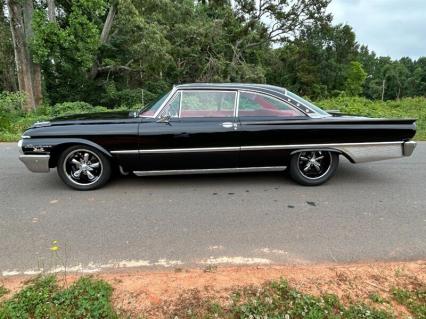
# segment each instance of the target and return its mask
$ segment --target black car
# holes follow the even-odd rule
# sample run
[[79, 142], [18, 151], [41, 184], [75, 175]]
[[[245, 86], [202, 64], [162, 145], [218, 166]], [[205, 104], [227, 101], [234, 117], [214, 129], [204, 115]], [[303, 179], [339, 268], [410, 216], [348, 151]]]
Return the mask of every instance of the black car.
[[67, 116], [35, 124], [25, 132], [19, 144], [21, 161], [33, 172], [49, 172], [50, 168], [56, 167], [60, 177], [68, 186], [80, 190], [89, 190], [101, 187], [108, 181], [114, 168], [118, 168], [123, 174], [133, 173], [138, 176], [157, 175], [273, 171], [280, 173], [288, 167], [290, 175], [295, 181], [303, 185], [320, 185], [332, 177], [338, 168], [339, 156], [343, 156], [353, 163], [357, 163], [410, 156], [417, 144], [410, 140], [415, 135], [416, 127], [414, 119], [378, 119], [330, 114], [286, 89], [269, 85], [251, 84], [186, 84], [176, 86], [168, 93], [138, 112], [113, 112]]

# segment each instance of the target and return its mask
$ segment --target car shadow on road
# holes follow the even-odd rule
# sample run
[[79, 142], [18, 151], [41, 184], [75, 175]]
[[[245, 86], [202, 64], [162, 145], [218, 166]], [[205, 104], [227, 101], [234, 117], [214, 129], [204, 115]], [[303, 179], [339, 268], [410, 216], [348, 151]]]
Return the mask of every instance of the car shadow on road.
[[[231, 174], [214, 174], [158, 176], [151, 176], [139, 177], [131, 175], [125, 176], [118, 175], [113, 177], [111, 181], [103, 188], [128, 187], [139, 187], [143, 186], [158, 187], [181, 187], [185, 186], [190, 187], [229, 186], [254, 186], [271, 185], [283, 187], [303, 187], [293, 182], [289, 176], [288, 171], [282, 172], [239, 173]], [[367, 186], [368, 184], [381, 185], [400, 182], [397, 175], [391, 174], [384, 174], [382, 170], [364, 165], [355, 165], [343, 162], [336, 174], [330, 181], [325, 184], [334, 186], [338, 185], [343, 187], [362, 184]], [[62, 183], [54, 170], [50, 174], [42, 175], [32, 175], [33, 178], [27, 179], [26, 184], [30, 183], [32, 188], [36, 188], [61, 192], [69, 188]]]
[[[151, 176], [139, 177], [131, 175], [127, 176], [118, 176], [113, 179], [110, 184], [113, 188], [119, 185], [135, 186], [136, 187], [144, 185], [151, 186], [172, 187], [187, 186], [198, 187], [224, 185], [222, 186], [263, 185], [275, 185], [297, 187], [303, 187], [293, 182], [290, 177], [287, 170], [284, 172], [243, 173], [225, 174], [207, 174], [160, 176]], [[334, 185], [339, 184], [343, 186], [362, 184], [366, 185], [370, 183], [377, 185], [398, 182], [397, 178], [390, 175], [385, 175], [381, 172], [368, 167], [356, 166], [352, 166], [352, 164], [346, 164], [339, 168], [336, 174], [326, 185]]]

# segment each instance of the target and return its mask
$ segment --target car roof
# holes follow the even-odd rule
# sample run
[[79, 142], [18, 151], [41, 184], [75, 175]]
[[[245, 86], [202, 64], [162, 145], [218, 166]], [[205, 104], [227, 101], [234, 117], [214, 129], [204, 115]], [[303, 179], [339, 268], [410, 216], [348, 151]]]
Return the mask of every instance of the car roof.
[[175, 89], [232, 89], [239, 90], [244, 89], [258, 91], [273, 91], [273, 92], [286, 95], [287, 90], [284, 88], [276, 86], [264, 84], [246, 83], [190, 83], [186, 84], [175, 85]]

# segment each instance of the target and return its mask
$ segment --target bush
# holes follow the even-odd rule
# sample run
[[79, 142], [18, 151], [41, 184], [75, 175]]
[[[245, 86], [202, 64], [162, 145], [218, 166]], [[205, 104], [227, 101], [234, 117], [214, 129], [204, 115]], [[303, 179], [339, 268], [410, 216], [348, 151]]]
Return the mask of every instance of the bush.
[[316, 104], [326, 110], [338, 110], [345, 114], [366, 116], [371, 117], [402, 118], [413, 118], [417, 119], [417, 133], [415, 138], [419, 140], [426, 140], [426, 98], [421, 97], [411, 98], [406, 98], [398, 100], [378, 101], [372, 101], [365, 98], [357, 97], [350, 97], [340, 96], [340, 97], [318, 101]]
[[22, 111], [22, 106], [25, 100], [25, 95], [19, 92], [2, 92], [0, 95], [0, 131], [10, 131], [13, 122], [13, 118], [23, 114]]
[[3, 116], [7, 114], [18, 114], [22, 113], [22, 108], [26, 97], [24, 93], [20, 92], [9, 92], [5, 91], [7, 92], [0, 92], [0, 116]]
[[99, 112], [104, 112], [108, 111], [108, 109], [104, 107], [100, 106], [95, 106], [95, 107], [90, 104], [83, 102], [63, 102], [65, 103], [61, 103], [55, 104], [50, 113], [54, 116], [60, 116], [74, 114], [88, 113]]

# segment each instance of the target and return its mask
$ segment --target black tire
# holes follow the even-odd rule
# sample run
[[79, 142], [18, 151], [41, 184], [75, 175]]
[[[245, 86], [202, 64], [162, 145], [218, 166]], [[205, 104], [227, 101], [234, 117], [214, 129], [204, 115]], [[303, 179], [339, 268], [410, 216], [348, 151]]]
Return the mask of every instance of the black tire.
[[57, 171], [59, 176], [65, 184], [74, 189], [83, 191], [96, 189], [105, 185], [110, 179], [112, 171], [111, 164], [108, 158], [98, 150], [92, 147], [84, 145], [75, 145], [64, 150], [60, 155], [57, 166]]
[[317, 150], [319, 151], [299, 151], [291, 156], [289, 172], [292, 179], [299, 184], [306, 186], [317, 186], [322, 184], [329, 180], [336, 172], [339, 162], [339, 156], [336, 152], [324, 151]]

